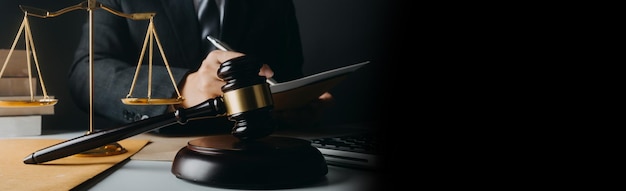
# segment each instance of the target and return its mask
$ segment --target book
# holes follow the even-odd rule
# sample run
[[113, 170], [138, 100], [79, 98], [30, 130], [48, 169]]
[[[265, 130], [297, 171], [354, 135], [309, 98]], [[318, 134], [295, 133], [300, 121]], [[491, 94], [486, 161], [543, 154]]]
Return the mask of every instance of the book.
[[[55, 113], [54, 110], [54, 105], [41, 106], [35, 107], [1, 107], [1, 104], [0, 106], [0, 116], [14, 116], [37, 115], [52, 115]], [[29, 100], [32, 98], [29, 96], [0, 96], [0, 102], [2, 101], [17, 100]], [[44, 97], [42, 96], [34, 96], [34, 99], [41, 99]], [[47, 96], [50, 98], [54, 98], [54, 96]]]
[[343, 80], [350, 74], [370, 62], [368, 61], [358, 63], [330, 70], [289, 81], [270, 85], [270, 88], [274, 102], [274, 110], [278, 111], [291, 109], [301, 107], [318, 98], [319, 96], [328, 91]]
[[[0, 96], [22, 96], [39, 95], [41, 90], [40, 90], [38, 78], [34, 77], [30, 78], [26, 77], [0, 77]], [[31, 95], [31, 86], [33, 92]]]
[[[10, 50], [8, 49], [0, 49], [0, 77], [28, 77], [29, 73], [27, 59], [27, 55], [25, 50], [20, 50], [14, 49], [8, 62], [6, 62], [9, 54]], [[31, 70], [37, 69], [31, 67]], [[31, 77], [33, 73], [32, 71], [31, 71]], [[4, 71], [1, 70], [4, 68]]]
[[42, 115], [30, 115], [28, 116], [0, 116], [0, 137], [7, 137], [26, 136], [30, 136], [41, 135], [42, 127]]

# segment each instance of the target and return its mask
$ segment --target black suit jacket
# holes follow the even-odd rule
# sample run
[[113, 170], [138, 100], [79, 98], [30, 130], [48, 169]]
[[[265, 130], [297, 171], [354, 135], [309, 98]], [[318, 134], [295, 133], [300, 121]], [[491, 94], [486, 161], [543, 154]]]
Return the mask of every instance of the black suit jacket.
[[[149, 20], [133, 20], [115, 15], [103, 9], [95, 9], [94, 14], [94, 113], [120, 123], [126, 123], [165, 113], [167, 106], [140, 106], [124, 105], [120, 100], [129, 94], [149, 24]], [[230, 45], [233, 49], [251, 56], [255, 56], [274, 70], [276, 81], [285, 81], [301, 77], [303, 57], [298, 24], [292, 0], [225, 0], [225, 4], [221, 40]], [[155, 12], [154, 23], [157, 36], [161, 44], [175, 80], [178, 85], [187, 73], [196, 69], [208, 53], [200, 51], [201, 41], [206, 39], [201, 38], [196, 14], [192, 0], [99, 0], [105, 6], [124, 13], [140, 13]], [[89, 107], [89, 26], [87, 21], [83, 29], [83, 35], [76, 51], [74, 62], [69, 73], [71, 94], [78, 106], [88, 112]], [[170, 98], [177, 95], [155, 41], [154, 46], [151, 98]], [[132, 93], [132, 97], [147, 97], [148, 89], [148, 53], [145, 52], [143, 63]]]

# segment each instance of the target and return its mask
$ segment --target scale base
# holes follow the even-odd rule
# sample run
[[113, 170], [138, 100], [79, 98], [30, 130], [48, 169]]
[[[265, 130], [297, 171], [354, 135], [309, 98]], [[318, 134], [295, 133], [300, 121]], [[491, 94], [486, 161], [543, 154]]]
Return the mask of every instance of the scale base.
[[242, 141], [231, 135], [214, 135], [189, 141], [187, 146], [180, 149], [175, 157], [171, 171], [178, 178], [200, 184], [219, 187], [243, 189], [268, 189], [293, 188], [323, 180], [328, 171], [326, 162], [319, 150], [310, 145], [310, 141], [294, 138], [270, 136], [258, 140]]
[[76, 154], [78, 156], [90, 157], [109, 156], [122, 154], [127, 152], [127, 150], [117, 143], [112, 143], [80, 153]]
[[[119, 144], [120, 143], [114, 142], [116, 143], [112, 143], [105, 145], [89, 150], [76, 154], [76, 156], [88, 157], [92, 157], [109, 156], [122, 154], [127, 152], [128, 151]], [[94, 131], [89, 131], [85, 134], [87, 135], [93, 132]]]

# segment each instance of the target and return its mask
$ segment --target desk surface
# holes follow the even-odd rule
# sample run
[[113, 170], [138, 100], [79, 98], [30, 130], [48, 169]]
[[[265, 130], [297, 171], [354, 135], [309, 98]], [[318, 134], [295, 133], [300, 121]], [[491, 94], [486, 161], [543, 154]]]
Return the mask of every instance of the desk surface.
[[[120, 164], [108, 171], [79, 187], [93, 191], [106, 190], [150, 190], [154, 191], [163, 190], [234, 190], [196, 184], [175, 177], [171, 172], [172, 161], [160, 161], [138, 160], [133, 159]], [[334, 190], [341, 191], [355, 191], [378, 190], [379, 179], [377, 173], [373, 171], [347, 168], [329, 165], [327, 174], [324, 179], [314, 184], [292, 189], [280, 189], [283, 190], [295, 190], [308, 191], [319, 190], [330, 191]], [[69, 132], [64, 133], [53, 133], [29, 138], [52, 138], [67, 139], [76, 137], [81, 135], [85, 132]], [[20, 137], [10, 137], [14, 139]]]

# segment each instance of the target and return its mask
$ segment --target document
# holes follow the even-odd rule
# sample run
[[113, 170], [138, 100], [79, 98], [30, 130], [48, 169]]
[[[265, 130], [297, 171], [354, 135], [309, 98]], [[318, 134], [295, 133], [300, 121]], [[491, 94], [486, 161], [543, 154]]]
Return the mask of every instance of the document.
[[369, 63], [369, 61], [365, 61], [360, 63], [350, 65], [319, 73], [294, 80], [270, 85], [270, 88], [274, 102], [274, 110], [279, 111], [301, 107], [316, 99], [325, 92], [328, 91], [344, 79], [348, 77], [349, 74]]
[[6, 139], [0, 139], [0, 173], [0, 190], [42, 190], [51, 191], [60, 190], [64, 191], [69, 190], [89, 190], [85, 188], [79, 188], [81, 184], [90, 180], [98, 180], [93, 178], [109, 169], [115, 169], [114, 166], [126, 160], [136, 153], [148, 144], [149, 140], [131, 139], [126, 139], [119, 142], [128, 152], [122, 154], [103, 157], [82, 156], [74, 155], [56, 160], [40, 165], [24, 164], [22, 159], [38, 149], [42, 148], [65, 141], [61, 139], [18, 138], [8, 138]]

